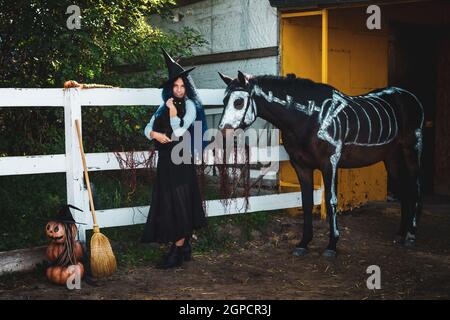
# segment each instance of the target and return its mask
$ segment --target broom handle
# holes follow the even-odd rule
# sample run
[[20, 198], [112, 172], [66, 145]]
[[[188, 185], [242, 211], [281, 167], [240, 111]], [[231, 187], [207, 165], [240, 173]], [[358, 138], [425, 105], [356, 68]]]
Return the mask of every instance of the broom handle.
[[98, 227], [96, 217], [93, 200], [92, 194], [88, 172], [86, 162], [85, 155], [83, 147], [81, 132], [79, 120], [77, 118], [75, 121], [78, 138], [79, 143], [80, 147], [83, 166], [84, 172], [84, 176], [85, 178], [88, 191], [91, 210], [94, 226], [93, 224], [94, 232], [98, 231]]

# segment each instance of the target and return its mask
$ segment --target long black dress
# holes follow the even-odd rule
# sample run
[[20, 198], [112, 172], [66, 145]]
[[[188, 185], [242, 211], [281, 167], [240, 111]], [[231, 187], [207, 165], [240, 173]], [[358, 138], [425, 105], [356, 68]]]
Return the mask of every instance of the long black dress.
[[[195, 166], [192, 161], [188, 164], [174, 164], [171, 159], [171, 153], [174, 146], [182, 141], [185, 137], [186, 133], [178, 141], [174, 141], [166, 144], [161, 144], [155, 140], [155, 146], [158, 151], [158, 158], [156, 176], [154, 180], [152, 198], [149, 213], [142, 238], [142, 242], [155, 242], [162, 243], [173, 242], [183, 238], [190, 238], [194, 230], [202, 227], [206, 225], [207, 221], [202, 204], [202, 200], [196, 174]], [[172, 131], [169, 120], [169, 111], [166, 107], [161, 115], [156, 118], [153, 127], [154, 132], [163, 132], [170, 138]], [[185, 112], [184, 105], [175, 103], [178, 115], [182, 122]]]

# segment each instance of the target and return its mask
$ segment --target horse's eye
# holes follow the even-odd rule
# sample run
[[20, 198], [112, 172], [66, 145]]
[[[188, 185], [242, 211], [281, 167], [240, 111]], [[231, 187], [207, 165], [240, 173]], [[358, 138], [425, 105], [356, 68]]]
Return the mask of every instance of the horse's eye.
[[239, 98], [235, 100], [234, 103], [234, 107], [237, 109], [242, 109], [244, 105], [244, 100], [243, 98]]

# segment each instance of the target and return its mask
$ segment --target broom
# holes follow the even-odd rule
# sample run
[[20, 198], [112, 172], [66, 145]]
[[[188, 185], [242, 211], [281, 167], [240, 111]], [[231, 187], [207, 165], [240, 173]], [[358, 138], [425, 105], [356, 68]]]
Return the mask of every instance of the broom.
[[78, 137], [81, 153], [84, 171], [84, 174], [88, 191], [91, 211], [93, 218], [93, 233], [90, 244], [91, 252], [91, 259], [90, 257], [92, 275], [95, 277], [105, 277], [110, 275], [115, 272], [117, 267], [116, 263], [116, 259], [112, 250], [112, 248], [108, 239], [105, 235], [101, 234], [97, 223], [93, 200], [84, 152], [82, 140], [79, 120], [75, 120]]

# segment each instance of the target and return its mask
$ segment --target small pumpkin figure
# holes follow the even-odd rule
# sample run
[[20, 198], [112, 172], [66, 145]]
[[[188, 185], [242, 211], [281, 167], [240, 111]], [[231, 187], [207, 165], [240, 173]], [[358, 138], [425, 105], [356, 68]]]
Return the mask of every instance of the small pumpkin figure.
[[[66, 234], [65, 227], [66, 227], [64, 222], [52, 220], [47, 223], [46, 228], [46, 234], [51, 243], [56, 243], [61, 244], [65, 243], [67, 232]], [[70, 224], [70, 226], [73, 236], [75, 237], [77, 233], [77, 228], [75, 224], [73, 223], [74, 224]]]
[[84, 251], [80, 242], [76, 241], [77, 229], [76, 223], [70, 211], [70, 207], [80, 211], [83, 211], [71, 205], [64, 205], [59, 211], [57, 216], [49, 220], [45, 228], [46, 234], [50, 242], [46, 252], [47, 257], [51, 264], [47, 269], [46, 274], [48, 279], [55, 284], [66, 285], [67, 279], [75, 272], [79, 272], [81, 279], [84, 274], [84, 267], [81, 262], [84, 256]]
[[84, 271], [84, 267], [82, 263], [78, 262], [76, 265], [72, 265], [67, 267], [58, 266], [48, 267], [46, 273], [48, 279], [52, 282], [56, 284], [62, 285], [66, 285], [67, 281], [67, 280], [71, 275], [75, 273], [79, 273], [81, 278], [83, 277]]
[[[63, 253], [65, 248], [64, 244], [56, 243], [55, 242], [51, 242], [47, 248], [46, 253], [47, 257], [50, 262], [55, 262], [59, 256]], [[75, 256], [76, 256], [78, 260], [82, 260], [84, 253], [81, 243], [79, 241], [75, 241], [74, 244], [74, 248]]]

